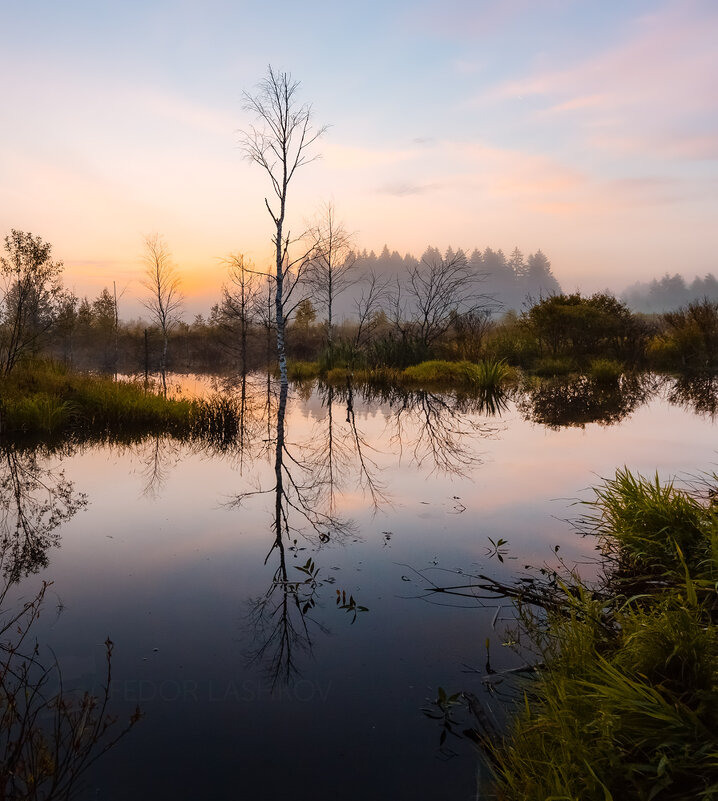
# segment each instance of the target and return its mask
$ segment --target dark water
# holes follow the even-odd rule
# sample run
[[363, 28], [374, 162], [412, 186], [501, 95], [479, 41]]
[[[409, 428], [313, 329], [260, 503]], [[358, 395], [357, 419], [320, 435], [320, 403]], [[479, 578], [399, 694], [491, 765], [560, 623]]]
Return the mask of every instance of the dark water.
[[[229, 448], [152, 439], [135, 446], [86, 444], [67, 447], [64, 453], [11, 454], [28, 476], [35, 470], [40, 482], [27, 493], [43, 500], [64, 474], [77, 507], [19, 566], [38, 569], [14, 585], [4, 605], [30, 597], [43, 580], [53, 582], [33, 631], [44, 653], [55, 652], [66, 689], [99, 689], [104, 677], [104, 639], [115, 641], [110, 707], [122, 718], [140, 704], [144, 719], [90, 770], [83, 799], [236, 798], [475, 799], [478, 763], [467, 743], [450, 739], [439, 749], [439, 729], [420, 711], [440, 686], [480, 693], [488, 637], [495, 670], [518, 665], [521, 658], [505, 645], [510, 608], [427, 594], [431, 580], [444, 585], [463, 583], [457, 571], [482, 572], [507, 580], [525, 567], [555, 560], [554, 545], [569, 565], [580, 562], [590, 575], [595, 543], [578, 537], [565, 519], [581, 514], [572, 501], [591, 496], [587, 488], [620, 466], [664, 477], [713, 469], [716, 459], [713, 389], [649, 380], [614, 391], [579, 383], [563, 389], [545, 387], [517, 395], [494, 414], [474, 401], [424, 393], [380, 398], [322, 390], [290, 390], [285, 409], [273, 386], [268, 399], [265, 382], [248, 382], [242, 439]], [[488, 538], [508, 540], [503, 564], [491, 555]], [[13, 531], [11, 503], [4, 524]]]

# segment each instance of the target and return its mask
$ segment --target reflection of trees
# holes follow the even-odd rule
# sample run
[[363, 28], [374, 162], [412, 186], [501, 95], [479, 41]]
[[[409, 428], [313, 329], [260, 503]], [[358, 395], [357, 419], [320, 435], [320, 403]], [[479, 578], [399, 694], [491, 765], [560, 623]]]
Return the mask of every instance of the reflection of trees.
[[48, 549], [59, 544], [58, 527], [86, 505], [87, 499], [83, 493], [76, 493], [72, 482], [64, 478], [63, 471], [44, 467], [36, 451], [20, 451], [10, 445], [3, 445], [0, 450], [0, 561], [4, 578], [11, 583], [46, 566]]
[[684, 374], [669, 384], [667, 396], [670, 403], [692, 411], [698, 414], [706, 416], [713, 420], [718, 416], [718, 376], [711, 374], [698, 374], [688, 376]]
[[[297, 550], [297, 535], [301, 533], [318, 547], [332, 540], [341, 542], [353, 529], [352, 523], [337, 516], [335, 511], [334, 494], [340, 448], [334, 438], [333, 419], [329, 414], [329, 433], [323, 447], [291, 445], [286, 438], [287, 387], [280, 386], [274, 442], [274, 487], [241, 494], [232, 502], [231, 506], [239, 506], [252, 496], [269, 495], [273, 498], [272, 542], [264, 563], [275, 557], [277, 562], [268, 590], [250, 603], [249, 620], [257, 646], [250, 655], [251, 659], [263, 663], [271, 676], [273, 688], [279, 680], [289, 682], [298, 675], [297, 655], [312, 651], [309, 613], [316, 605], [319, 589], [333, 580], [320, 578], [320, 570], [310, 558], [306, 564], [293, 566], [299, 575], [291, 575], [287, 563], [287, 550]], [[339, 594], [338, 605], [350, 611], [360, 610], [351, 596], [349, 602]], [[322, 628], [317, 622], [310, 619], [317, 627]]]
[[170, 436], [158, 435], [149, 438], [138, 445], [137, 454], [141, 467], [140, 474], [144, 480], [142, 494], [152, 499], [157, 498], [168, 476], [178, 459], [177, 444]]
[[582, 427], [590, 423], [611, 425], [621, 421], [652, 396], [656, 388], [656, 381], [651, 375], [624, 375], [619, 381], [606, 383], [584, 376], [567, 381], [559, 379], [544, 381], [526, 390], [517, 400], [517, 407], [526, 419], [554, 429], [572, 426]]
[[[41, 660], [37, 644], [31, 642], [31, 630], [40, 613], [47, 584], [18, 611], [7, 613], [0, 623], [0, 788], [0, 798], [21, 801], [59, 801], [73, 797], [79, 781], [91, 765], [129, 731], [140, 718], [139, 708], [123, 726], [108, 711], [111, 683], [111, 659], [113, 644], [109, 639], [105, 642], [106, 654], [105, 684], [98, 696], [87, 693], [77, 696], [64, 690], [57, 663], [51, 662], [49, 667]], [[7, 591], [7, 586], [0, 596], [1, 606]], [[51, 689], [59, 682], [59, 692]]]
[[[497, 426], [484, 420], [475, 419], [476, 414], [489, 416], [505, 409], [505, 401], [502, 395], [495, 394], [489, 400], [485, 394], [470, 396], [432, 393], [424, 390], [376, 389], [364, 386], [359, 390], [365, 401], [380, 401], [388, 405], [389, 409], [386, 413], [388, 425], [392, 428], [391, 443], [401, 457], [407, 451], [418, 468], [429, 464], [433, 470], [458, 475], [465, 475], [483, 462], [474, 449], [476, 439], [492, 436], [497, 430]], [[349, 387], [349, 398], [353, 390]]]
[[78, 697], [63, 690], [59, 669], [53, 659], [46, 663], [32, 635], [33, 624], [39, 617], [47, 586], [45, 582], [35, 595], [13, 610], [5, 605], [12, 584], [48, 565], [47, 550], [59, 544], [58, 528], [87, 503], [86, 495], [76, 492], [61, 470], [48, 468], [37, 451], [22, 451], [4, 443], [0, 448], [0, 561], [3, 579], [0, 589], [0, 799], [69, 799], [83, 774], [98, 758], [132, 727], [140, 715], [136, 712], [123, 728], [107, 713], [111, 682], [111, 641], [106, 642], [106, 682], [98, 697], [85, 693]]
[[321, 385], [318, 390], [327, 413], [312, 433], [307, 453], [331, 515], [335, 514], [337, 494], [344, 490], [352, 476], [375, 510], [389, 502], [384, 485], [379, 479], [379, 468], [372, 456], [374, 450], [357, 424], [353, 401], [353, 392], [350, 384], [346, 394], [346, 411], [345, 420], [335, 420], [335, 406], [337, 400], [343, 400], [332, 385]]

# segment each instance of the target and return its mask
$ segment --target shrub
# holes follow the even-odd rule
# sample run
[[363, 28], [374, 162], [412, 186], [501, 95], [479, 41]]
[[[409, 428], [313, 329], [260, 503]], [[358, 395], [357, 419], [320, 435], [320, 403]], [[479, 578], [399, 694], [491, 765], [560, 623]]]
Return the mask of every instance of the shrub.
[[590, 375], [596, 382], [609, 384], [617, 382], [623, 373], [623, 367], [620, 362], [612, 359], [601, 358], [591, 361], [590, 368]]

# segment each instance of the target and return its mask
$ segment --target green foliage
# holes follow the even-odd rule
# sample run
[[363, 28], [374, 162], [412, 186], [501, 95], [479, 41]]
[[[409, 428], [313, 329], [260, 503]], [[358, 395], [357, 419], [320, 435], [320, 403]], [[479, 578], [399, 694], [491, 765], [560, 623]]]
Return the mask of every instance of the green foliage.
[[672, 351], [673, 358], [671, 366], [696, 370], [715, 371], [718, 367], [718, 302], [705, 300], [691, 303], [687, 306], [676, 311], [664, 314], [663, 318], [667, 326], [663, 356], [667, 356], [666, 349]]
[[597, 534], [610, 567], [602, 584], [589, 588], [575, 575], [556, 581], [540, 614], [522, 606], [522, 624], [540, 649], [541, 663], [537, 678], [526, 687], [524, 701], [508, 733], [500, 742], [482, 742], [492, 756], [499, 798], [508, 801], [543, 799], [669, 801], [718, 798], [718, 637], [715, 626], [718, 609], [715, 599], [716, 559], [718, 538], [712, 492], [691, 492], [622, 470], [596, 489], [589, 516], [584, 521], [586, 532]]
[[537, 360], [533, 366], [533, 372], [540, 377], [551, 377], [564, 376], [576, 371], [577, 367], [575, 361], [571, 358], [567, 356], [561, 357], [556, 356], [552, 357], [544, 357]]
[[553, 356], [569, 353], [574, 357], [589, 354], [598, 355], [610, 354], [616, 357], [637, 360], [641, 355], [645, 342], [646, 331], [640, 320], [634, 317], [625, 304], [608, 294], [598, 293], [586, 298], [576, 293], [570, 295], [560, 294], [549, 297], [532, 306], [524, 315], [524, 322], [538, 340]]
[[318, 362], [296, 361], [293, 360], [288, 363], [288, 379], [295, 382], [301, 382], [315, 379], [320, 375], [320, 366]]
[[609, 384], [618, 382], [623, 372], [623, 367], [621, 363], [613, 359], [599, 358], [591, 361], [589, 371], [592, 378], [599, 383]]
[[194, 425], [194, 416], [199, 406], [196, 402], [185, 400], [170, 400], [148, 391], [139, 383], [119, 381], [96, 375], [74, 373], [65, 366], [50, 362], [35, 362], [20, 365], [2, 381], [1, 429], [4, 434], [21, 435], [57, 434], [65, 432], [121, 432], [142, 431], [146, 433], [167, 433], [185, 436], [190, 434]]
[[342, 340], [326, 347], [319, 356], [319, 370], [323, 374], [335, 368], [343, 368], [347, 369], [362, 368], [366, 367], [366, 356], [364, 351], [353, 342]]
[[509, 375], [509, 369], [504, 362], [484, 361], [475, 364], [467, 361], [451, 362], [434, 360], [421, 363], [405, 369], [401, 375], [401, 383], [408, 385], [430, 386], [435, 385], [448, 385], [456, 387], [475, 389], [497, 389]]
[[657, 475], [652, 479], [634, 475], [629, 469], [617, 470], [615, 478], [607, 480], [594, 490], [596, 498], [588, 504], [592, 511], [586, 518], [586, 524], [601, 537], [604, 549], [614, 555], [622, 570], [630, 575], [644, 571], [665, 573], [675, 577], [683, 577], [685, 560], [692, 574], [711, 574], [715, 566], [711, 564], [711, 545], [718, 529], [718, 517], [712, 505], [706, 507], [696, 495], [675, 487], [673, 482], [661, 483]]
[[486, 358], [497, 360], [504, 360], [510, 364], [528, 368], [540, 354], [540, 344], [529, 328], [516, 318], [515, 314], [507, 314], [501, 322], [488, 335], [484, 350]]
[[417, 339], [405, 338], [384, 337], [369, 343], [366, 348], [366, 363], [370, 368], [385, 367], [403, 368], [420, 363], [429, 357], [429, 349], [426, 344]]

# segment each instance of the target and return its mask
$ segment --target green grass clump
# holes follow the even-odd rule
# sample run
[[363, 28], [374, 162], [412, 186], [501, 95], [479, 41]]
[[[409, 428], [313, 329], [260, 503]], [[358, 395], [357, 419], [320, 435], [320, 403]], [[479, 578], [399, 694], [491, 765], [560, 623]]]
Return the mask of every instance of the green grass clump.
[[32, 436], [69, 433], [136, 432], [185, 435], [191, 433], [196, 403], [185, 399], [171, 400], [148, 391], [137, 382], [114, 381], [111, 377], [73, 372], [63, 365], [50, 362], [36, 362], [19, 367], [1, 381], [0, 428], [3, 434], [11, 436]]
[[672, 481], [662, 483], [657, 475], [651, 479], [638, 475], [625, 468], [617, 471], [615, 478], [604, 481], [603, 485], [595, 489], [596, 499], [589, 504], [593, 511], [586, 519], [587, 524], [601, 537], [603, 550], [615, 560], [620, 575], [664, 574], [670, 577], [683, 577], [686, 567], [696, 576], [711, 577], [718, 566], [714, 553], [718, 539], [718, 510], [712, 504], [707, 506], [699, 497], [676, 487]]
[[465, 361], [452, 362], [439, 360], [430, 360], [404, 369], [401, 375], [401, 382], [408, 385], [429, 386], [437, 385], [480, 390], [498, 388], [507, 377], [509, 373], [509, 369], [503, 361], [483, 361], [476, 363]]
[[572, 617], [548, 620], [554, 653], [526, 696], [525, 705], [499, 754], [497, 775], [500, 799], [574, 799], [582, 801], [631, 800], [684, 801], [689, 798], [718, 798], [718, 707], [716, 703], [718, 650], [715, 634], [682, 607], [679, 595], [664, 600], [657, 612], [617, 614], [612, 621], [620, 633], [609, 635], [593, 624], [605, 613], [599, 604], [585, 596], [574, 601]]
[[612, 359], [604, 358], [600, 358], [592, 361], [590, 367], [589, 374], [596, 382], [609, 384], [618, 382], [623, 372], [623, 367], [620, 362]]
[[495, 773], [497, 797], [503, 801], [546, 799], [586, 801], [684, 801], [688, 799], [718, 799], [718, 650], [716, 584], [718, 576], [716, 511], [710, 491], [702, 495], [638, 476], [625, 469], [597, 489], [584, 525], [599, 537], [609, 568], [602, 582], [589, 588], [575, 575], [554, 581], [549, 603], [533, 613], [522, 607], [522, 625], [539, 649], [541, 662], [537, 677], [527, 685], [523, 703], [505, 738], [488, 746]]
[[544, 357], [535, 361], [533, 365], [533, 372], [540, 377], [549, 377], [564, 376], [576, 371], [577, 367], [573, 359], [569, 357], [557, 356], [553, 357]]
[[317, 379], [320, 374], [320, 364], [317, 362], [301, 361], [289, 361], [287, 367], [288, 377], [290, 381], [299, 382]]

